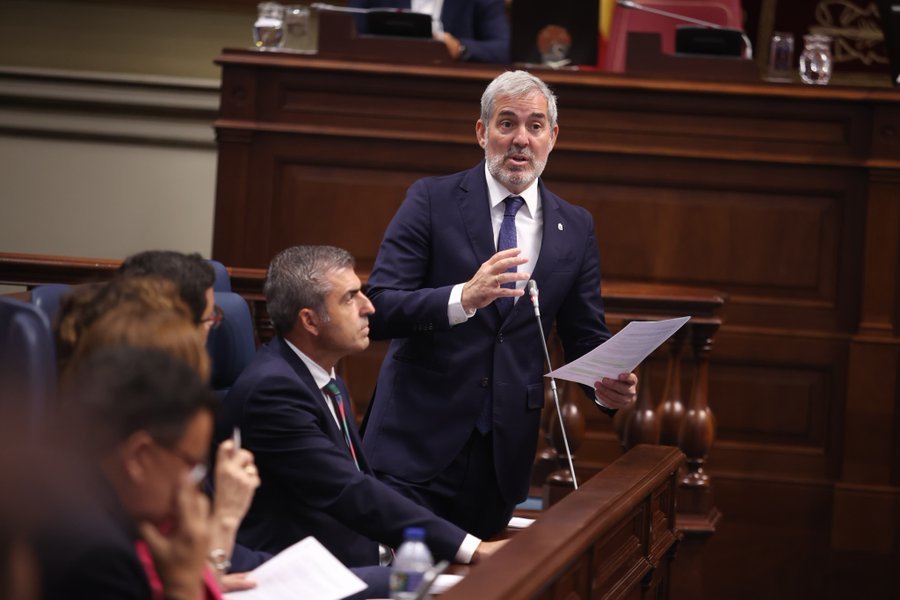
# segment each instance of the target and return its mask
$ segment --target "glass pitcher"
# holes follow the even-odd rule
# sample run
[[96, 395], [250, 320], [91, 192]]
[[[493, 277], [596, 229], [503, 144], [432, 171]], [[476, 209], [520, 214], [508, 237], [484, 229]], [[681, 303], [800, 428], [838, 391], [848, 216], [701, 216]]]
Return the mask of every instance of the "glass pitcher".
[[832, 73], [833, 61], [830, 47], [832, 39], [830, 36], [818, 34], [809, 34], [804, 36], [804, 47], [799, 60], [799, 72], [801, 80], [805, 83], [823, 85], [829, 83]]
[[281, 4], [274, 2], [263, 2], [258, 5], [258, 16], [254, 24], [253, 33], [253, 38], [255, 47], [260, 50], [275, 50], [281, 47], [283, 39], [283, 26], [284, 8]]

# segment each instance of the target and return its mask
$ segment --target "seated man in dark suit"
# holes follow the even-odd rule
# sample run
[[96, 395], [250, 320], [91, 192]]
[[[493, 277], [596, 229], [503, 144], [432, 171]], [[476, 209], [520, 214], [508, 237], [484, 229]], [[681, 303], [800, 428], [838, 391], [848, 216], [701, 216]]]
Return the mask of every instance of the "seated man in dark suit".
[[[92, 487], [87, 491], [66, 488], [66, 504], [35, 540], [43, 598], [152, 598], [151, 586], [136, 550], [136, 542], [141, 538], [149, 547], [166, 598], [198, 599], [204, 591], [203, 570], [207, 551], [209, 502], [197, 485], [205, 473], [206, 458], [213, 427], [214, 396], [192, 368], [162, 350], [115, 347], [97, 351], [81, 364], [68, 389], [66, 427], [76, 447], [83, 450], [87, 464], [85, 482]], [[164, 537], [156, 527], [165, 521], [173, 525]]]
[[[503, 0], [350, 0], [349, 6], [357, 8], [400, 8], [431, 14], [440, 28], [435, 30], [435, 38], [444, 42], [453, 60], [501, 64], [508, 64], [510, 60], [510, 29]], [[357, 23], [362, 23], [364, 28], [364, 20], [358, 18]]]
[[491, 553], [500, 542], [481, 542], [375, 479], [362, 452], [345, 385], [335, 377], [334, 366], [340, 358], [368, 347], [368, 316], [374, 309], [362, 291], [352, 256], [344, 250], [323, 246], [296, 246], [283, 251], [271, 261], [264, 287], [269, 315], [278, 335], [260, 350], [226, 396], [216, 438], [223, 439], [240, 426], [244, 447], [253, 452], [262, 481], [238, 533], [238, 543], [258, 551], [277, 552], [307, 536], [314, 536], [348, 567], [379, 564], [379, 543], [391, 547], [400, 546], [405, 527], [414, 526], [426, 528], [426, 542], [436, 558], [469, 562], [475, 553]]

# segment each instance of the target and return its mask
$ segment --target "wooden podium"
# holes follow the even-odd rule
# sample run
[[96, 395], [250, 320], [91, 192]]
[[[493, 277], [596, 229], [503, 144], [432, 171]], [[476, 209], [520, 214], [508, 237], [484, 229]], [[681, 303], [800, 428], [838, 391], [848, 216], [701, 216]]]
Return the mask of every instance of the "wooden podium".
[[364, 35], [357, 34], [353, 14], [328, 10], [319, 10], [318, 57], [329, 59], [366, 61], [396, 63], [401, 64], [409, 62], [411, 58], [420, 64], [447, 64], [453, 62], [444, 43], [438, 40]]
[[628, 32], [625, 72], [631, 75], [670, 78], [681, 78], [690, 80], [750, 83], [760, 81], [758, 66], [753, 60], [739, 57], [674, 54], [662, 53], [661, 34], [642, 32]]

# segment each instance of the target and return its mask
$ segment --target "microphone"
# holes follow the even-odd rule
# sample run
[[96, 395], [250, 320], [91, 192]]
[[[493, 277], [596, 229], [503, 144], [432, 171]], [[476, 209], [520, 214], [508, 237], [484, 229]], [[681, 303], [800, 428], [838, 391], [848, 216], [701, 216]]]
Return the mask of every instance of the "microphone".
[[536, 282], [533, 280], [529, 280], [527, 283], [527, 290], [531, 301], [533, 305], [535, 315], [539, 320], [540, 316], [539, 302], [538, 298], [539, 294]]
[[[564, 423], [560, 406], [555, 378], [550, 377], [550, 386], [562, 434], [563, 441], [568, 461], [574, 489], [577, 490], [578, 486], [573, 464], [571, 451], [568, 442]], [[540, 316], [539, 302], [538, 298], [539, 294], [537, 283], [533, 280], [529, 280], [526, 287], [531, 301], [533, 305], [548, 371], [553, 370], [545, 337]]]
[[732, 29], [710, 22], [644, 5], [632, 0], [617, 0], [617, 5], [624, 8], [637, 10], [709, 28], [719, 30], [739, 33], [742, 40], [745, 46], [744, 58], [751, 59], [753, 51], [752, 45], [746, 34], [742, 31]]

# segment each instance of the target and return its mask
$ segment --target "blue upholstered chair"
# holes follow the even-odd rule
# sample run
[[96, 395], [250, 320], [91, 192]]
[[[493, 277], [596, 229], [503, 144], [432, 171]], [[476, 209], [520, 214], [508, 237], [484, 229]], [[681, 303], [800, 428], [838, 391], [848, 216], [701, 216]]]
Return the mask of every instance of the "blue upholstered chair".
[[213, 268], [215, 273], [215, 280], [213, 286], [214, 292], [232, 292], [230, 277], [226, 268], [221, 262], [213, 260], [209, 260], [209, 262]]
[[216, 305], [221, 308], [224, 318], [219, 327], [210, 331], [206, 346], [212, 361], [212, 373], [211, 382], [213, 389], [224, 395], [256, 353], [256, 347], [252, 319], [247, 303], [241, 296], [235, 293], [214, 291]]
[[31, 304], [41, 310], [51, 324], [53, 324], [60, 307], [61, 298], [71, 291], [71, 286], [66, 284], [46, 284], [34, 287], [31, 291]]
[[40, 434], [46, 413], [51, 405], [56, 391], [56, 365], [52, 334], [49, 320], [43, 312], [31, 304], [0, 296], [0, 405], [5, 425], [10, 426], [21, 421], [29, 434], [36, 436]]

